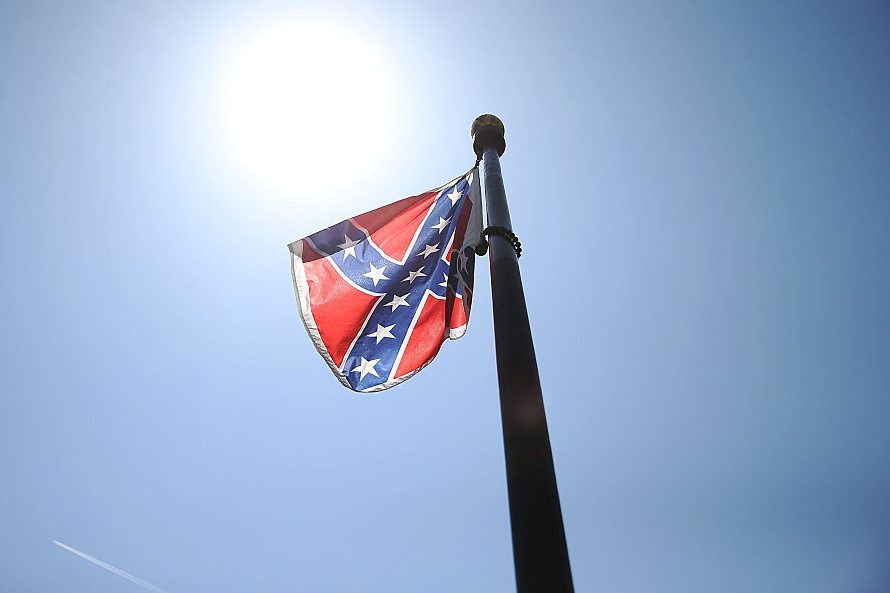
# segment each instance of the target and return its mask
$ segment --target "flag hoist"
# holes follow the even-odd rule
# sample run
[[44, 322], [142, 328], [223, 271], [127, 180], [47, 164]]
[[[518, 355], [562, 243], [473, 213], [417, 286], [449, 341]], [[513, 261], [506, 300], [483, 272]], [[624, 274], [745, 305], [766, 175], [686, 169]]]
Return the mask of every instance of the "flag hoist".
[[[298, 308], [310, 338], [337, 378], [348, 388], [365, 393], [387, 389], [413, 376], [431, 362], [445, 340], [460, 338], [466, 331], [472, 302], [475, 256], [489, 252], [496, 352], [517, 589], [519, 593], [572, 593], [573, 586], [539, 377], [518, 262], [522, 247], [512, 228], [499, 161], [505, 150], [504, 125], [495, 115], [482, 115], [473, 122], [471, 132], [478, 165], [440, 187], [348, 219], [289, 245]], [[482, 199], [489, 219], [482, 229]]]

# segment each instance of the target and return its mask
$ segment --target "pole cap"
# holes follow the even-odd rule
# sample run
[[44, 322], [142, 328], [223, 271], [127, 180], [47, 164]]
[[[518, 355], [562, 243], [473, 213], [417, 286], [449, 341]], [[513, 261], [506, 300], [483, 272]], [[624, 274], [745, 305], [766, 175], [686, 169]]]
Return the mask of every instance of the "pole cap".
[[490, 114], [483, 114], [476, 118], [471, 126], [471, 135], [473, 139], [473, 150], [480, 159], [485, 146], [493, 145], [497, 150], [500, 157], [504, 154], [506, 146], [505, 137], [504, 139], [505, 129], [503, 123], [497, 116]]

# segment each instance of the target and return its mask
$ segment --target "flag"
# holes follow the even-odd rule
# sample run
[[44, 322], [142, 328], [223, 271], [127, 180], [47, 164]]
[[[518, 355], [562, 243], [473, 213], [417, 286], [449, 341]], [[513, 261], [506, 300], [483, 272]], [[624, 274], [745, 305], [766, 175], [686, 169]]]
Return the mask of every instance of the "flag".
[[445, 339], [458, 339], [466, 332], [473, 292], [475, 247], [480, 240], [482, 222], [478, 172], [475, 168], [443, 186], [354, 217], [290, 244], [293, 279], [299, 311], [312, 342], [340, 381], [354, 391], [369, 392], [387, 389], [414, 375], [432, 361]]

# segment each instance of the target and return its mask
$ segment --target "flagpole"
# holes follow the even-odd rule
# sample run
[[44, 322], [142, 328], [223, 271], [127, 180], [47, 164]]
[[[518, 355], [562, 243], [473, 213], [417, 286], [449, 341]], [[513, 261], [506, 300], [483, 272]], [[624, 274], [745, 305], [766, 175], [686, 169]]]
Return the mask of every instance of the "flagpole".
[[474, 151], [481, 162], [483, 192], [487, 215], [496, 354], [517, 589], [517, 593], [570, 593], [574, 591], [541, 389], [518, 261], [518, 242], [513, 234], [499, 160], [506, 147], [503, 124], [497, 116], [485, 114], [476, 118], [471, 127]]

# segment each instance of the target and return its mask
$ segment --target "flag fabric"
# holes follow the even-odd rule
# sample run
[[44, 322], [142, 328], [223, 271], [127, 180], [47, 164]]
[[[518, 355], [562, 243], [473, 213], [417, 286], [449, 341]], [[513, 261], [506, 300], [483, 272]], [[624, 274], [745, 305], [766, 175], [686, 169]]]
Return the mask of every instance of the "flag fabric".
[[458, 339], [466, 333], [473, 293], [475, 247], [480, 240], [482, 221], [478, 172], [475, 168], [443, 186], [354, 217], [290, 244], [293, 279], [300, 315], [317, 350], [343, 385], [356, 391], [371, 392], [387, 389], [414, 375], [432, 361], [445, 339]]

